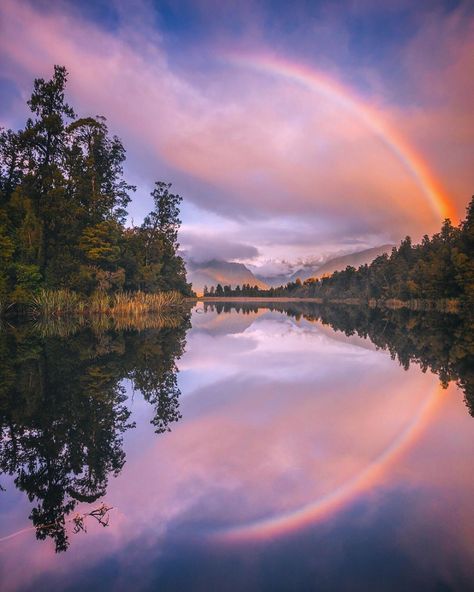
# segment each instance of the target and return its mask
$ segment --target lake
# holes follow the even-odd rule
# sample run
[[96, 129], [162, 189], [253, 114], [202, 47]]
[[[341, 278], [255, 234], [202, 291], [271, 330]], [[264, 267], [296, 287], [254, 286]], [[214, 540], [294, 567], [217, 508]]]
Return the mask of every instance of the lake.
[[319, 306], [308, 303], [199, 303], [178, 319], [131, 323], [63, 323], [5, 326], [0, 331], [0, 415], [2, 431], [0, 454], [0, 572], [1, 590], [70, 591], [121, 590], [200, 591], [387, 590], [448, 591], [474, 589], [474, 381], [472, 320], [452, 315]]

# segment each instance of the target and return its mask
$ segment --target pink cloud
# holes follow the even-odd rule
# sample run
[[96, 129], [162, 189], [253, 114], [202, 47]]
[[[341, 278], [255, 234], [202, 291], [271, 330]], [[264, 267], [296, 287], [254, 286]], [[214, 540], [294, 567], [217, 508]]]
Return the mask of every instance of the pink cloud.
[[[332, 227], [337, 219], [351, 219], [357, 227], [365, 226], [365, 233], [389, 232], [394, 240], [410, 232], [416, 237], [440, 225], [418, 185], [401, 162], [358, 120], [326, 98], [310, 92], [286, 80], [243, 71], [222, 62], [199, 74], [171, 68], [160, 38], [137, 13], [131, 24], [111, 33], [66, 12], [40, 12], [28, 4], [5, 1], [1, 6], [2, 26], [0, 49], [5, 57], [7, 74], [27, 89], [35, 75], [49, 76], [53, 63], [65, 63], [70, 71], [70, 99], [81, 114], [106, 114], [112, 130], [124, 138], [134, 170], [150, 182], [166, 174], [187, 189], [186, 197], [202, 207], [231, 216], [313, 217]], [[411, 74], [420, 105], [400, 108], [376, 97], [383, 117], [423, 155], [462, 214], [474, 181], [468, 162], [474, 140], [467, 96], [472, 96], [472, 85], [465, 73], [469, 71], [474, 40], [473, 30], [454, 17], [443, 30], [436, 18], [402, 52], [407, 74]], [[430, 68], [425, 56], [430, 55], [436, 38], [442, 69]], [[383, 88], [379, 77], [372, 71], [373, 88]], [[145, 212], [149, 207], [138, 204], [138, 211]], [[216, 58], [222, 54], [214, 48]]]

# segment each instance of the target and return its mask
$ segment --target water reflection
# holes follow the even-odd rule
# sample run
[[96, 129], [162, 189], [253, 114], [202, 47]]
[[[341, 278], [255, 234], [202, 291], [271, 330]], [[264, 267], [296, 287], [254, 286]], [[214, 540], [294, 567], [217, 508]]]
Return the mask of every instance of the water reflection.
[[[104, 461], [105, 481], [96, 480], [115, 509], [108, 529], [90, 527], [87, 535], [72, 538], [70, 551], [57, 557], [49, 546], [25, 534], [0, 548], [0, 562], [5, 590], [282, 590], [315, 589], [372, 589], [405, 590], [464, 589], [474, 576], [474, 522], [472, 464], [474, 450], [473, 425], [455, 385], [441, 390], [439, 379], [454, 381], [470, 392], [468, 321], [451, 317], [431, 317], [340, 308], [332, 310], [303, 305], [234, 307], [220, 302], [217, 306], [199, 304], [193, 313], [191, 329], [148, 330], [141, 332], [79, 331], [66, 341], [57, 336], [37, 337], [36, 352], [31, 335], [20, 337], [20, 329], [10, 330], [7, 338], [17, 344], [1, 362], [16, 368], [1, 399], [5, 427], [10, 416], [18, 433], [26, 438], [30, 432], [46, 439], [47, 414], [56, 447], [46, 459], [46, 444], [32, 449], [33, 466], [42, 467], [64, 457], [65, 506], [80, 489], [74, 481], [100, 472], [94, 467], [103, 449], [95, 443], [119, 441], [120, 467], [117, 479], [107, 479], [113, 472], [112, 460]], [[25, 390], [29, 357], [36, 360], [47, 357], [54, 405], [43, 412], [38, 389]], [[13, 493], [7, 478], [3, 534], [24, 527], [28, 504]], [[82, 398], [59, 372], [76, 368], [77, 384], [109, 376], [97, 390], [83, 389]], [[68, 408], [80, 415], [84, 444], [67, 446], [66, 434], [78, 423], [66, 421]], [[32, 471], [26, 460], [9, 473], [15, 476]], [[45, 506], [44, 485], [39, 494], [33, 489], [34, 504]], [[101, 419], [100, 409], [109, 418], [116, 414], [117, 429]], [[102, 404], [88, 426], [86, 420], [98, 399]], [[28, 558], [28, 571], [18, 566], [18, 555]], [[177, 418], [170, 433], [155, 435]], [[14, 405], [16, 391], [23, 392], [21, 404]], [[102, 500], [98, 498], [85, 507], [95, 508]], [[31, 347], [36, 353], [19, 358]], [[79, 463], [72, 465], [77, 446]], [[409, 326], [414, 331], [402, 339]]]
[[124, 466], [123, 433], [133, 427], [122, 381], [128, 378], [154, 408], [152, 421], [157, 433], [162, 433], [179, 419], [179, 393], [176, 376], [176, 359], [182, 354], [188, 319], [183, 318], [170, 327], [140, 331], [120, 332], [110, 329], [110, 319], [86, 328], [64, 323], [38, 327], [24, 326], [7, 328], [0, 335], [0, 403], [0, 468], [2, 473], [14, 476], [15, 487], [26, 493], [33, 506], [30, 517], [39, 539], [52, 538], [57, 551], [64, 551], [69, 545], [65, 524], [67, 518], [79, 503], [92, 503], [105, 495], [110, 475], [117, 476]]
[[463, 314], [447, 314], [434, 311], [419, 312], [406, 309], [395, 310], [343, 305], [333, 307], [304, 302], [262, 304], [222, 302], [203, 305], [204, 311], [214, 311], [218, 314], [235, 311], [244, 315], [255, 314], [263, 307], [271, 311], [279, 311], [298, 320], [303, 319], [329, 326], [336, 331], [341, 331], [348, 337], [355, 335], [371, 341], [378, 348], [389, 351], [392, 358], [397, 360], [405, 370], [409, 369], [411, 363], [419, 365], [423, 372], [430, 370], [439, 376], [442, 386], [446, 387], [452, 380], [460, 387], [464, 394], [465, 402], [471, 415], [474, 416], [474, 314], [466, 309]]

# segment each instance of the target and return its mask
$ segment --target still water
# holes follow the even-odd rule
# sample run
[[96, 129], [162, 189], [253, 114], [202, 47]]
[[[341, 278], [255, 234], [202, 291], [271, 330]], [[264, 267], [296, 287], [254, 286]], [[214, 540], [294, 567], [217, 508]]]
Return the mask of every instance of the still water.
[[176, 321], [116, 327], [4, 327], [0, 334], [0, 405], [2, 437], [0, 447], [0, 586], [1, 590], [70, 591], [118, 590], [201, 591], [474, 590], [474, 424], [472, 398], [472, 326], [456, 318], [345, 309], [322, 310], [310, 305], [197, 305], [190, 313]]

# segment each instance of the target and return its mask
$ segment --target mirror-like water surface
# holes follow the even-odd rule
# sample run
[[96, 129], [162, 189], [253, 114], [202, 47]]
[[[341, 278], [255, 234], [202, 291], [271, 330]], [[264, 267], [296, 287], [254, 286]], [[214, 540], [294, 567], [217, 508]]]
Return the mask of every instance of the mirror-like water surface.
[[262, 307], [197, 304], [189, 318], [122, 331], [109, 326], [75, 328], [5, 327], [1, 335], [1, 475], [0, 570], [3, 590], [469, 590], [474, 585], [474, 421], [472, 411], [472, 325], [455, 317], [348, 309], [321, 310], [309, 304]]

